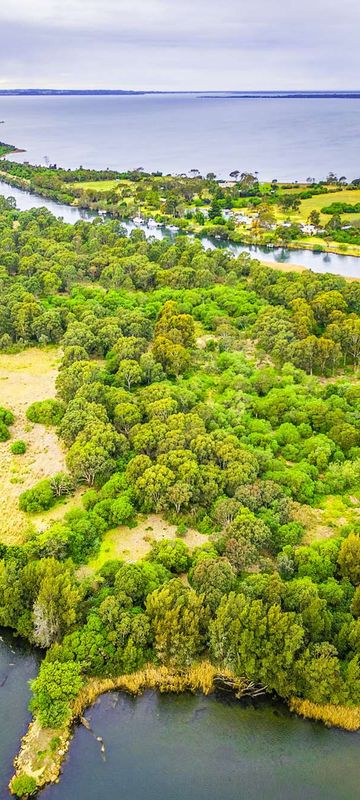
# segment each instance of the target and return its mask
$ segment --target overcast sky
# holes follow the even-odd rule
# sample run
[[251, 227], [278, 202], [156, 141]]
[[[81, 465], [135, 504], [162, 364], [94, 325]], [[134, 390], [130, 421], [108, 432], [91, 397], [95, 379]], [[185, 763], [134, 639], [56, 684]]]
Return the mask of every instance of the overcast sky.
[[360, 89], [360, 5], [359, 0], [231, 0], [15, 0], [9, 2], [0, 3], [0, 87], [5, 88], [108, 88], [173, 90], [224, 89]]

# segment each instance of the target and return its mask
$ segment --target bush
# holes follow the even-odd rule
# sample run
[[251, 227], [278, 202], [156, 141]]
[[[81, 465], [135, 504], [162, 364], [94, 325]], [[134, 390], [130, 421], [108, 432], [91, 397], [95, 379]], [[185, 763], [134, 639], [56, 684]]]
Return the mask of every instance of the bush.
[[20, 454], [24, 454], [26, 451], [27, 447], [25, 442], [21, 440], [17, 440], [12, 443], [10, 447], [10, 450], [12, 454], [16, 455]]
[[0, 441], [2, 442], [6, 441], [10, 438], [10, 434], [8, 429], [5, 423], [0, 421]]
[[30, 684], [34, 694], [30, 706], [32, 711], [35, 712], [42, 726], [54, 728], [59, 727], [68, 721], [71, 714], [70, 703], [77, 695], [82, 685], [82, 680], [80, 674], [80, 665], [71, 661], [63, 663], [58, 661], [50, 662], [43, 661], [38, 677]]
[[33, 777], [24, 773], [12, 779], [11, 785], [11, 789], [14, 794], [18, 797], [27, 797], [32, 794], [34, 794], [37, 788], [36, 782]]
[[38, 483], [32, 488], [20, 494], [19, 503], [20, 510], [25, 512], [36, 513], [49, 509], [55, 502], [55, 496], [49, 480], [45, 479]]
[[0, 406], [0, 422], [4, 423], [7, 427], [13, 424], [14, 420], [14, 416], [11, 411], [8, 410]]
[[176, 530], [176, 536], [180, 538], [186, 536], [188, 529], [188, 525], [187, 527], [186, 523], [183, 522], [179, 524]]
[[65, 413], [65, 407], [62, 402], [52, 399], [35, 402], [28, 407], [26, 414], [27, 419], [32, 422], [42, 424], [47, 426], [52, 425], [58, 425]]

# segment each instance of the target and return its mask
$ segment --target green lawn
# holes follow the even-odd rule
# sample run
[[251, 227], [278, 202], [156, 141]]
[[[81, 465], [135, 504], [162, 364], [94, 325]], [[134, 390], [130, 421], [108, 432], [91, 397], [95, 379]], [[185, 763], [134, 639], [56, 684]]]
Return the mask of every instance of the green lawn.
[[[349, 203], [353, 205], [360, 202], [360, 189], [352, 190], [345, 189], [330, 194], [316, 195], [308, 199], [301, 201], [301, 207], [297, 213], [291, 216], [295, 219], [303, 221], [307, 220], [312, 210], [315, 210], [320, 212], [323, 207], [328, 206], [335, 202]], [[321, 215], [321, 221], [326, 223], [329, 219], [329, 215]], [[352, 220], [358, 219], [360, 218], [360, 214], [351, 214], [350, 216]]]
[[[68, 186], [75, 189], [91, 190], [95, 190], [100, 193], [110, 191], [119, 185], [119, 180], [104, 180], [102, 181], [83, 181], [79, 182], [69, 183]], [[127, 183], [129, 182], [121, 181], [121, 184]]]

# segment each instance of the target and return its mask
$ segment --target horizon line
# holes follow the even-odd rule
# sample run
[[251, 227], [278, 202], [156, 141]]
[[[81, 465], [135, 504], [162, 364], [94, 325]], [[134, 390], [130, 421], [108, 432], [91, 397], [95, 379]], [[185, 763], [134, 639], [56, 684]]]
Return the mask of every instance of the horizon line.
[[275, 89], [182, 89], [147, 89], [95, 88], [91, 87], [87, 88], [72, 88], [32, 87], [28, 88], [24, 87], [6, 88], [0, 87], [0, 94], [32, 93], [73, 94], [71, 93], [82, 94], [92, 93], [107, 94], [215, 94], [238, 94], [242, 95], [255, 94], [310, 94], [360, 94], [360, 89], [348, 89], [344, 88], [338, 89]]

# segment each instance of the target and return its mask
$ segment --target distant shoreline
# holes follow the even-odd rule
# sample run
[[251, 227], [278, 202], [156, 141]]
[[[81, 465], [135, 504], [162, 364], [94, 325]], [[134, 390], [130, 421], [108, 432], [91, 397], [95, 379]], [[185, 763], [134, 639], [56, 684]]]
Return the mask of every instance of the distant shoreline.
[[360, 99], [360, 90], [318, 91], [279, 91], [275, 90], [267, 91], [244, 91], [184, 90], [178, 91], [144, 90], [98, 89], [0, 89], [0, 96], [133, 96], [156, 95], [197, 95], [204, 99], [308, 99]]

